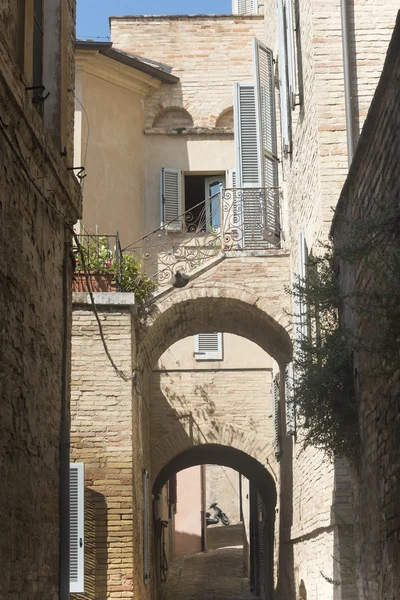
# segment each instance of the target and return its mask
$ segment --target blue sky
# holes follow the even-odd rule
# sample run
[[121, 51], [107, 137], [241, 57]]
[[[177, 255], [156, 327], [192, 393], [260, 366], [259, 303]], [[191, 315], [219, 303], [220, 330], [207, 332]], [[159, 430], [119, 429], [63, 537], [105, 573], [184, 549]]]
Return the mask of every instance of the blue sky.
[[212, 14], [231, 13], [231, 0], [77, 0], [77, 37], [81, 39], [90, 38], [107, 38], [109, 35], [108, 17], [111, 15], [115, 16], [140, 14]]

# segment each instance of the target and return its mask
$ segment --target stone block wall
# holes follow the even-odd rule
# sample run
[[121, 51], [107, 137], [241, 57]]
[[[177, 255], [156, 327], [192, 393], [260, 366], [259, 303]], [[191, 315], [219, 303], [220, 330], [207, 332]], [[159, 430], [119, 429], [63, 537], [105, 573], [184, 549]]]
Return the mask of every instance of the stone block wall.
[[[382, 357], [368, 351], [355, 352], [355, 381], [359, 404], [359, 418], [361, 458], [358, 471], [355, 476], [355, 516], [358, 585], [360, 597], [367, 600], [378, 598], [397, 598], [400, 587], [400, 538], [399, 534], [400, 516], [400, 457], [398, 440], [399, 394], [398, 372], [379, 377], [370, 374], [382, 372]], [[400, 156], [398, 132], [400, 121], [399, 95], [400, 91], [400, 18], [398, 17], [381, 77], [359, 140], [359, 144], [339, 202], [339, 215], [344, 214], [346, 218], [381, 222], [386, 210], [398, 209], [399, 195], [399, 160]], [[341, 263], [340, 280], [344, 293], [369, 293], [376, 285], [373, 269], [369, 269], [365, 263], [359, 261], [353, 264]], [[358, 314], [349, 306], [344, 313], [346, 325], [352, 329], [355, 335], [367, 340], [371, 338], [371, 316]], [[335, 243], [340, 244], [346, 236], [346, 221], [339, 218], [334, 221], [333, 232]], [[398, 244], [398, 231], [391, 240]]]
[[[0, 559], [2, 570], [0, 597], [12, 600], [56, 600], [59, 596], [60, 529], [60, 426], [63, 400], [61, 392], [63, 376], [69, 377], [69, 361], [64, 374], [62, 365], [63, 315], [69, 320], [71, 309], [69, 295], [63, 298], [63, 259], [67, 256], [67, 285], [70, 290], [72, 275], [72, 262], [69, 255], [71, 232], [65, 227], [74, 225], [80, 213], [80, 190], [73, 175], [67, 171], [68, 164], [60, 154], [31, 99], [17, 61], [15, 39], [18, 19], [17, 2], [2, 2], [0, 9], [0, 250], [2, 258], [0, 266], [0, 375], [1, 387], [0, 410], [1, 432], [0, 451], [2, 458], [0, 468], [1, 485], [0, 498], [0, 512], [2, 516], [2, 532], [0, 542]], [[74, 36], [74, 10], [71, 2], [68, 18], [69, 36]], [[68, 126], [71, 131], [74, 125], [69, 120]], [[73, 78], [68, 82], [73, 88]], [[66, 412], [68, 399], [64, 401]]]

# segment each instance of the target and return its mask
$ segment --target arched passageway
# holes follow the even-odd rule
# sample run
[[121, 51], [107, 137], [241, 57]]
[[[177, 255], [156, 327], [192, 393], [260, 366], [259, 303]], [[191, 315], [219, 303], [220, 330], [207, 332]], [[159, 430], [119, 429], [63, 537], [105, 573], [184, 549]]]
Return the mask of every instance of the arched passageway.
[[[174, 457], [157, 475], [153, 484], [153, 495], [156, 500], [160, 498], [164, 485], [172, 479], [175, 474], [186, 469], [200, 465], [209, 464], [219, 465], [232, 468], [249, 480], [249, 487], [244, 497], [248, 505], [248, 526], [246, 531], [247, 535], [249, 563], [248, 568], [249, 586], [256, 595], [269, 600], [273, 597], [273, 557], [275, 510], [277, 499], [277, 492], [274, 478], [264, 466], [255, 459], [244, 452], [235, 448], [216, 444], [205, 444], [185, 451]], [[198, 582], [204, 594], [208, 591], [208, 585], [212, 591], [218, 590], [218, 582], [207, 583], [207, 571]], [[227, 549], [225, 553], [221, 553], [214, 558], [221, 561], [221, 576], [223, 576], [223, 570], [224, 560], [227, 560]], [[205, 559], [199, 556], [196, 560], [213, 566], [213, 557]], [[188, 590], [174, 588], [174, 593], [179, 591], [178, 598]], [[193, 568], [196, 563], [193, 559], [188, 564]], [[160, 543], [156, 539], [155, 547], [157, 552]], [[222, 597], [230, 598], [229, 591]], [[193, 577], [191, 570], [187, 577], [189, 579]], [[211, 576], [218, 577], [218, 570]], [[198, 570], [195, 577], [199, 577]], [[181, 581], [185, 581], [185, 575]]]

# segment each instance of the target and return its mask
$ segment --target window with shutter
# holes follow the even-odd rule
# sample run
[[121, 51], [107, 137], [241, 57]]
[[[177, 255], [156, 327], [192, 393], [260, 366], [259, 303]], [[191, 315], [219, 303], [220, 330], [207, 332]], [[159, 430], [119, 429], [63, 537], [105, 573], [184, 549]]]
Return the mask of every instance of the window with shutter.
[[259, 128], [257, 122], [255, 91], [254, 85], [250, 84], [239, 84], [235, 84], [234, 103], [234, 115], [235, 135], [237, 187], [256, 187], [260, 186], [261, 178], [259, 160]]
[[272, 384], [272, 393], [274, 408], [274, 446], [275, 454], [276, 458], [280, 458], [281, 454], [281, 436], [280, 413], [280, 378], [278, 373], [274, 378]]
[[258, 40], [253, 37], [253, 45], [255, 92], [257, 120], [260, 129], [259, 142], [259, 160], [262, 186], [266, 189], [263, 200], [262, 221], [264, 239], [274, 245], [278, 244], [280, 237], [280, 224], [278, 182], [278, 168], [276, 134], [276, 118], [274, 89], [273, 52]]
[[[298, 240], [298, 275], [300, 283], [304, 284], [306, 280], [307, 274], [308, 250], [304, 232], [300, 232]], [[304, 298], [299, 300], [299, 328], [301, 337], [304, 337], [308, 335], [308, 308]]]
[[161, 225], [166, 226], [173, 231], [181, 231], [182, 227], [182, 221], [178, 218], [183, 212], [182, 204], [181, 181], [182, 176], [180, 169], [162, 168], [160, 176], [161, 204]]
[[150, 508], [149, 485], [149, 474], [147, 470], [143, 470], [143, 475], [142, 484], [143, 488], [142, 492], [143, 496], [143, 575], [144, 583], [149, 583], [151, 578], [150, 571], [151, 566], [150, 563]]
[[232, 14], [258, 14], [258, 0], [232, 0]]
[[290, 150], [291, 145], [290, 132], [290, 124], [291, 116], [289, 107], [288, 86], [287, 66], [286, 43], [286, 29], [285, 25], [283, 0], [277, 0], [278, 32], [279, 81], [280, 101], [281, 124], [282, 140], [282, 151], [285, 156]]
[[294, 28], [293, 0], [285, 0], [284, 10], [284, 14], [286, 33], [286, 44], [287, 52], [288, 74], [289, 100], [290, 108], [294, 109], [296, 102], [297, 89], [296, 66], [295, 51]]
[[196, 360], [222, 360], [223, 356], [222, 339], [222, 333], [212, 332], [214, 333], [202, 333], [194, 336], [194, 343], [195, 349], [194, 354]]
[[285, 369], [285, 403], [286, 425], [286, 435], [295, 435], [296, 431], [296, 420], [294, 399], [293, 378], [293, 363], [289, 363]]
[[70, 466], [70, 593], [84, 593], [84, 463], [72, 463]]

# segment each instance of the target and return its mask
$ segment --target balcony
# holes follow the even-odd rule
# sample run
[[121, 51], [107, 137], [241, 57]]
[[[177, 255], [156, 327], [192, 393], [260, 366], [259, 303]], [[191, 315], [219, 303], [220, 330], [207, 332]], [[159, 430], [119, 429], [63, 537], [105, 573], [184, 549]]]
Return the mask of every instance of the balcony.
[[[177, 273], [189, 276], [213, 263], [215, 259], [227, 252], [241, 252], [255, 250], [281, 249], [280, 188], [223, 188], [217, 193], [121, 250], [118, 234], [111, 236], [95, 236], [88, 234], [80, 236], [82, 249], [87, 263], [86, 267], [93, 285], [92, 291], [135, 291], [135, 284], [125, 273], [126, 266], [129, 262], [132, 274], [132, 264], [137, 265], [137, 280], [149, 282], [147, 287], [150, 291], [173, 284]], [[87, 291], [87, 276], [78, 268], [74, 284], [74, 291]], [[97, 265], [98, 279], [94, 276]]]

